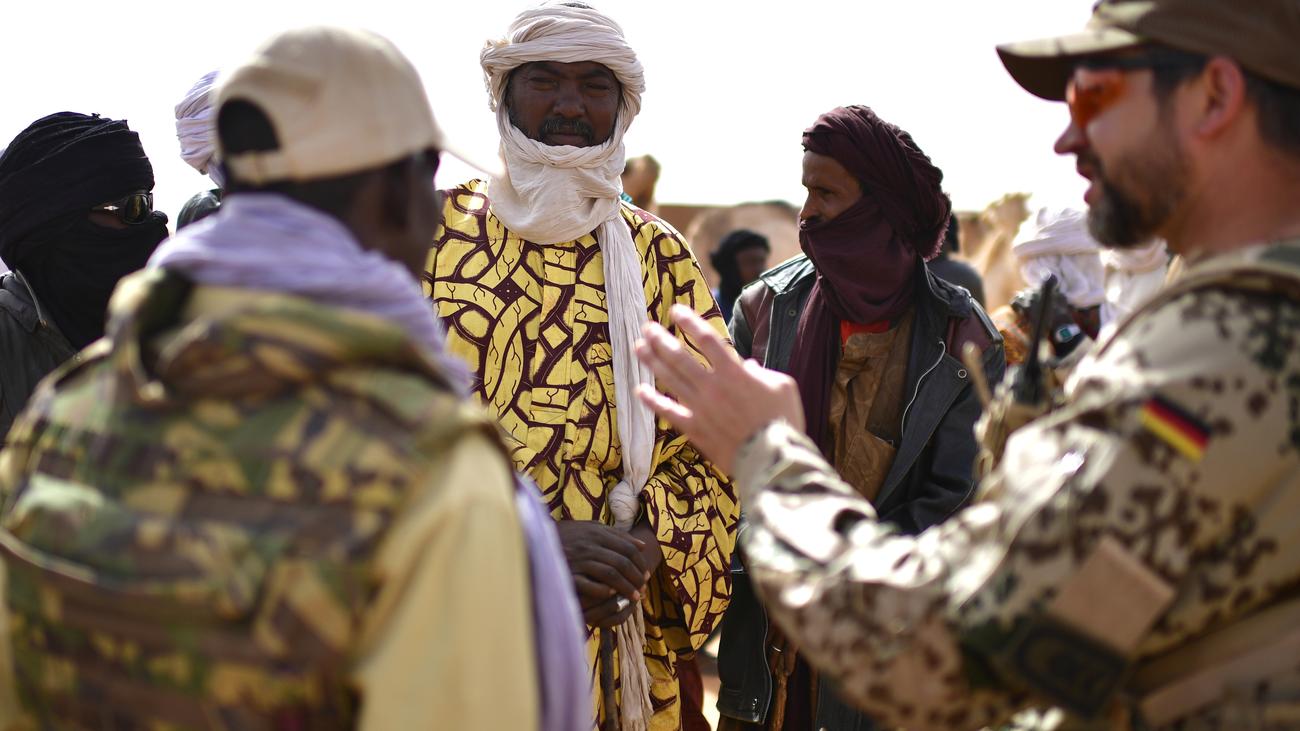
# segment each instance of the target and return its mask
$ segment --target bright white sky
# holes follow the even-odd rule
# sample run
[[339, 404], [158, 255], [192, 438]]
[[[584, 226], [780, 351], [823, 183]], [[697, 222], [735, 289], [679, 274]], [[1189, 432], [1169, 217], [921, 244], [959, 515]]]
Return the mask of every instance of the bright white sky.
[[[1086, 22], [1093, 0], [797, 0], [784, 2], [725, 0], [595, 0], [594, 4], [620, 21], [645, 66], [648, 86], [641, 114], [627, 136], [628, 155], [650, 152], [663, 164], [657, 199], [666, 203], [727, 204], [776, 198], [800, 203], [800, 132], [821, 113], [840, 104], [864, 103], [908, 131], [946, 173], [945, 185], [959, 209], [976, 209], [1010, 191], [1031, 191], [1044, 202], [1080, 208], [1084, 186], [1070, 159], [1055, 156], [1050, 147], [1067, 120], [1065, 106], [1041, 101], [1020, 90], [1002, 68], [994, 50], [995, 43], [1076, 31]], [[340, 1], [216, 0], [189, 2], [142, 0], [122, 4], [40, 0], [8, 3], [0, 41], [0, 147], [41, 115], [67, 110], [127, 119], [140, 134], [157, 176], [156, 204], [173, 218], [183, 202], [208, 182], [180, 160], [172, 107], [204, 72], [231, 63], [277, 29], [319, 22], [361, 25], [390, 37], [411, 58], [424, 77], [437, 117], [450, 134], [481, 157], [495, 153], [496, 133], [477, 61], [484, 39], [501, 35], [512, 17], [532, 0], [366, 0]], [[468, 168], [447, 164], [439, 183], [468, 176]]]

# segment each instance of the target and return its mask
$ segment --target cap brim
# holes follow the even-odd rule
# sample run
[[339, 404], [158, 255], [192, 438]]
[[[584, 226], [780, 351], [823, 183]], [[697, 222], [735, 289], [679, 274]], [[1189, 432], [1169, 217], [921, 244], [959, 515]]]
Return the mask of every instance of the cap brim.
[[505, 167], [499, 153], [492, 155], [469, 151], [464, 147], [459, 146], [455, 141], [449, 140], [445, 132], [440, 130], [439, 137], [436, 146], [441, 153], [450, 155], [471, 167], [494, 178], [504, 177]]
[[1005, 44], [996, 48], [1006, 69], [1017, 83], [1030, 93], [1049, 101], [1064, 101], [1067, 82], [1078, 59], [1084, 57], [1140, 45], [1145, 42], [1141, 38], [1127, 31], [1112, 27], [1103, 27], [1065, 36]]

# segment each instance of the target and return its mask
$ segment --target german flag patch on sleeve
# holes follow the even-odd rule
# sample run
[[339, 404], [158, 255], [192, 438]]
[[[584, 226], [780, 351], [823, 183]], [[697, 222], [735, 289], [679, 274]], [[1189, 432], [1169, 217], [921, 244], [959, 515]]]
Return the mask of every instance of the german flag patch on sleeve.
[[1158, 395], [1148, 400], [1141, 409], [1140, 420], [1143, 427], [1161, 441], [1165, 443], [1191, 461], [1198, 462], [1202, 459], [1211, 432], [1205, 423], [1169, 400]]

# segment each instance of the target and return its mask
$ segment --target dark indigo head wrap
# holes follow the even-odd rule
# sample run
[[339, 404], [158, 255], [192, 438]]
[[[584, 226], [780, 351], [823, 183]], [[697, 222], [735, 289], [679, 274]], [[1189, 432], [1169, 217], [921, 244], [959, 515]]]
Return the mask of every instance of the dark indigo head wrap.
[[789, 371], [799, 384], [810, 437], [824, 447], [829, 411], [829, 397], [840, 346], [840, 322], [867, 324], [895, 321], [912, 306], [918, 266], [937, 255], [951, 212], [951, 203], [941, 186], [943, 175], [906, 132], [880, 118], [866, 106], [839, 107], [823, 115], [803, 133], [804, 150], [835, 159], [862, 185], [863, 197], [833, 219], [800, 221], [800, 243], [817, 270], [817, 278], [798, 323]]
[[44, 310], [74, 347], [80, 348], [102, 335], [109, 296], [121, 277], [142, 267], [158, 243], [167, 235], [166, 216], [156, 213], [144, 222], [118, 229], [101, 227], [88, 220], [90, 209], [141, 190], [153, 189], [154, 175], [137, 134], [129, 129], [126, 122], [65, 111], [41, 118], [18, 135], [0, 157], [0, 258], [24, 276]]
[[59, 112], [36, 121], [14, 138], [0, 159], [0, 257], [16, 268], [34, 245], [27, 235], [41, 225], [72, 212], [87, 211], [95, 206], [116, 200], [136, 190], [152, 190], [155, 176], [137, 134], [129, 129], [126, 122], [70, 112]]

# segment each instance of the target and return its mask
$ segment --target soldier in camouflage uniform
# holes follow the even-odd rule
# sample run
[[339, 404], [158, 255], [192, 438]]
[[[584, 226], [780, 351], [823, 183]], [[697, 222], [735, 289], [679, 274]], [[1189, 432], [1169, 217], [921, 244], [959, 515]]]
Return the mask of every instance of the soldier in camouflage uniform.
[[1300, 7], [1292, 0], [1104, 0], [1085, 34], [1000, 49], [1016, 81], [1041, 97], [1069, 100], [1073, 120], [1056, 149], [1078, 156], [1080, 171], [1094, 183], [1087, 194], [1092, 232], [1107, 246], [1129, 246], [1157, 234], [1190, 263], [1180, 279], [1126, 320], [1085, 358], [1065, 386], [1065, 405], [1011, 435], [1000, 467], [984, 482], [975, 505], [917, 537], [902, 536], [879, 523], [873, 509], [834, 474], [798, 429], [797, 393], [782, 377], [743, 363], [683, 312], [677, 321], [714, 364], [710, 372], [694, 364], [665, 332], [649, 327], [641, 351], [673, 397], [641, 393], [736, 479], [749, 522], [741, 537], [755, 583], [773, 615], [820, 670], [838, 679], [845, 694], [876, 717], [906, 729], [972, 729], [1009, 723], [1025, 729], [1300, 729], [1300, 534], [1293, 525], [1300, 514], [1300, 59]]
[[[372, 34], [338, 28], [309, 28], [280, 34], [222, 79], [217, 126], [232, 193], [218, 215], [175, 236], [115, 292], [107, 337], [45, 381], [17, 422], [0, 462], [0, 583], [5, 593], [0, 659], [0, 727], [199, 729], [578, 729], [591, 724], [578, 609], [551, 521], [536, 496], [517, 491], [509, 460], [491, 419], [466, 400], [465, 373], [445, 353], [438, 323], [415, 279], [440, 216], [432, 181], [443, 142], [415, 68], [388, 41]], [[551, 692], [567, 676], [569, 694]]]

